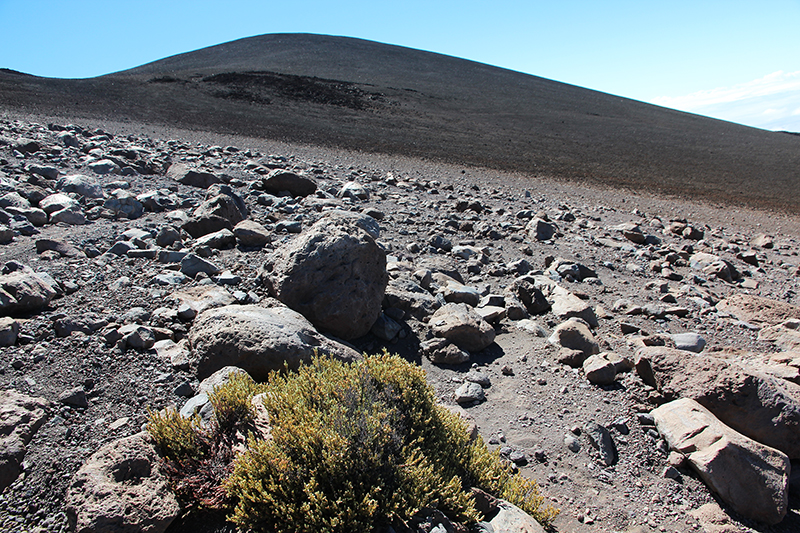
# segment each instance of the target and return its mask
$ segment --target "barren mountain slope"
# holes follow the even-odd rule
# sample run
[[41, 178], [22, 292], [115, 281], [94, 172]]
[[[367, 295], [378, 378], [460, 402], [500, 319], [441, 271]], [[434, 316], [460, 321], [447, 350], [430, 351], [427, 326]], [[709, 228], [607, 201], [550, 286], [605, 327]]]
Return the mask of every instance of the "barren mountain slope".
[[86, 80], [43, 79], [8, 71], [0, 72], [0, 102], [4, 107], [75, 116], [134, 120], [194, 129], [426, 158], [612, 185], [702, 199], [793, 210], [799, 201], [800, 136], [759, 130], [671, 110], [499, 68], [437, 54], [349, 38], [299, 34], [252, 37], [172, 57], [126, 71]]

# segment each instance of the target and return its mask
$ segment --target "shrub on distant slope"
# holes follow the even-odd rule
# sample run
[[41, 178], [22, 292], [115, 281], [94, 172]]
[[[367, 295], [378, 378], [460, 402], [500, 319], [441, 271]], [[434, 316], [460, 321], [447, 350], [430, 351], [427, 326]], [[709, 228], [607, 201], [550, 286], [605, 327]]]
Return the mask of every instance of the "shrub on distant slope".
[[[481, 518], [467, 489], [474, 486], [517, 504], [544, 524], [550, 523], [558, 511], [544, 504], [535, 482], [512, 474], [496, 453], [490, 453], [481, 438], [471, 440], [463, 420], [438, 404], [421, 368], [386, 353], [348, 364], [318, 357], [297, 372], [272, 373], [268, 384], [258, 385], [237, 379], [216, 390], [216, 399], [224, 398], [229, 414], [238, 410], [234, 406], [249, 406], [251, 396], [264, 391], [263, 404], [269, 414], [272, 438], [265, 440], [249, 439], [247, 450], [235, 458], [231, 474], [223, 483], [232, 511], [230, 519], [244, 529], [281, 532], [366, 531], [397, 521], [406, 522], [419, 510], [437, 508], [455, 521], [471, 523]], [[167, 432], [153, 433], [162, 449], [176, 449], [172, 441], [159, 442]], [[214, 432], [232, 431], [231, 418], [226, 416], [228, 430], [218, 425]], [[241, 409], [242, 421], [248, 419], [247, 408]]]

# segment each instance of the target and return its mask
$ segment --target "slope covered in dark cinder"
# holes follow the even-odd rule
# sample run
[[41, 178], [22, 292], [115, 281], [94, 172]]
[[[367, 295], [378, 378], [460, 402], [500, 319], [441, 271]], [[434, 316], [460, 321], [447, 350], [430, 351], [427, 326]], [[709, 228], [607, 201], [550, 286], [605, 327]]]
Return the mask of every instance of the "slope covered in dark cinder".
[[0, 103], [5, 107], [66, 116], [106, 117], [179, 126], [185, 128], [420, 157], [540, 175], [599, 182], [609, 185], [794, 211], [800, 196], [800, 136], [765, 131], [676, 111], [504, 69], [447, 56], [351, 38], [301, 34], [277, 34], [247, 38], [164, 59], [126, 71], [91, 79], [69, 80], [39, 78], [8, 71], [0, 71]]

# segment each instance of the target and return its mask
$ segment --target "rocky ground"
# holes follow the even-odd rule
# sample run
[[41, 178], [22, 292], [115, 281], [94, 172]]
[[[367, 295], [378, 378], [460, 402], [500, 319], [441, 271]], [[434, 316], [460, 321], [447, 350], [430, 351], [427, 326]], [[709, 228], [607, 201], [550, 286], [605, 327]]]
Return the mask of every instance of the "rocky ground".
[[[443, 403], [461, 406], [487, 442], [541, 484], [547, 499], [562, 510], [554, 528], [566, 532], [800, 531], [800, 498], [790, 490], [786, 517], [776, 526], [755, 521], [710, 490], [685, 458], [674, 455], [646, 413], [675, 396], [694, 397], [675, 375], [661, 378], [658, 356], [651, 355], [658, 379], [647, 384], [633, 366], [645, 345], [681, 348], [687, 358], [709, 357], [793, 386], [800, 381], [793, 322], [798, 302], [798, 222], [794, 217], [650, 196], [645, 192], [592, 189], [551, 180], [393, 157], [342, 152], [126, 124], [75, 124], [7, 115], [0, 120], [0, 256], [4, 279], [25, 278], [32, 302], [1, 300], [0, 357], [0, 388], [47, 401], [25, 405], [29, 416], [23, 422], [0, 419], [26, 442], [19, 475], [0, 496], [0, 529], [11, 531], [66, 531], [65, 496], [75, 473], [102, 445], [141, 431], [149, 410], [183, 406], [197, 393], [199, 345], [193, 323], [203, 297], [227, 305], [274, 305], [263, 266], [293, 247], [333, 208], [365, 214], [379, 227], [378, 246], [386, 252], [388, 279], [380, 326], [346, 340], [356, 351], [373, 353], [386, 348], [422, 365]], [[463, 340], [447, 332], [445, 311], [462, 301], [479, 338]], [[314, 184], [313, 192], [282, 195], [268, 183], [278, 170], [296, 177], [281, 190]], [[708, 391], [719, 385], [686, 362], [686, 374], [706, 376]], [[770, 299], [737, 301], [736, 294]]]

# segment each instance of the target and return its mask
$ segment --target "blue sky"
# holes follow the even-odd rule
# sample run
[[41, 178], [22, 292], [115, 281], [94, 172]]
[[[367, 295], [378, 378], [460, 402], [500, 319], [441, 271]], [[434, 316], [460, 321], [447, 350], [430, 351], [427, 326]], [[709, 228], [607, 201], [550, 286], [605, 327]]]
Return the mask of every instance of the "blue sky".
[[626, 97], [768, 129], [800, 130], [800, 0], [722, 1], [599, 0], [523, 1], [378, 1], [252, 0], [142, 0], [125, 2], [112, 0], [0, 0], [0, 67], [51, 77], [89, 77], [129, 68], [172, 55], [244, 37], [267, 33], [302, 32], [351, 36], [462, 57]]

